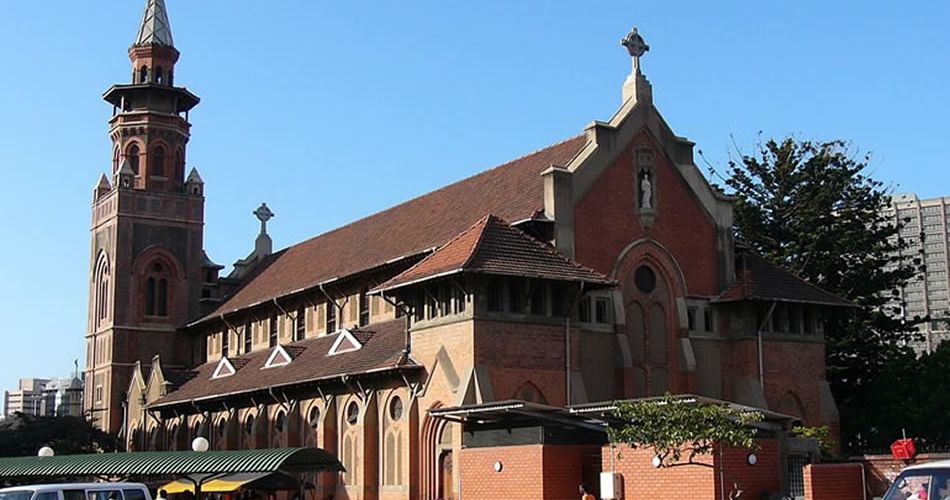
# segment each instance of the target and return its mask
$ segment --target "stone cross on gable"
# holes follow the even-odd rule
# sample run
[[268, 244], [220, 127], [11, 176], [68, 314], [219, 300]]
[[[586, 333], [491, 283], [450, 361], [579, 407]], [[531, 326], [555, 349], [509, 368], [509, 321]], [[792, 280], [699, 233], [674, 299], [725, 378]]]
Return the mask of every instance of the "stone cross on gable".
[[626, 35], [621, 41], [621, 44], [626, 47], [630, 55], [633, 59], [633, 71], [635, 75], [641, 74], [640, 69], [640, 59], [649, 49], [649, 45], [645, 43], [644, 39], [638, 32], [637, 28], [634, 27], [631, 32]]
[[261, 223], [261, 234], [266, 234], [266, 225], [268, 221], [274, 217], [274, 213], [267, 207], [266, 203], [262, 203], [253, 213], [258, 219]]

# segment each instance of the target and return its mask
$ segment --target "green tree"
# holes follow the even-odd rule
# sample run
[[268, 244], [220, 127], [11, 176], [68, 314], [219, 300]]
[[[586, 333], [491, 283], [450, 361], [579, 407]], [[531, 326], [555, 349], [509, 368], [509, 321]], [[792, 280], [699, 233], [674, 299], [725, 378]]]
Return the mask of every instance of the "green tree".
[[875, 380], [886, 367], [908, 355], [908, 349], [903, 347], [914, 324], [927, 318], [917, 318], [908, 322], [901, 319], [894, 301], [899, 289], [920, 271], [920, 255], [908, 255], [908, 243], [899, 236], [900, 224], [884, 213], [892, 200], [884, 185], [867, 174], [869, 156], [855, 157], [843, 141], [811, 142], [788, 137], [759, 144], [754, 154], [730, 161], [724, 179], [728, 192], [736, 197], [735, 220], [737, 239], [770, 260], [816, 285], [850, 300], [858, 307], [827, 311], [825, 331], [828, 377], [841, 411], [844, 442], [854, 445], [862, 430], [878, 425], [879, 409], [869, 405], [877, 397]]
[[687, 459], [691, 462], [693, 457], [711, 453], [715, 445], [733, 447], [754, 448], [756, 431], [752, 424], [763, 420], [761, 412], [745, 411], [718, 404], [702, 404], [667, 394], [664, 398], [619, 403], [613, 415], [625, 424], [608, 427], [608, 432], [611, 442], [627, 444], [633, 448], [652, 448], [664, 466], [679, 462], [684, 452], [688, 455]]
[[96, 428], [84, 418], [70, 416], [56, 417], [39, 417], [18, 413], [0, 423], [0, 456], [24, 456], [35, 455], [42, 446], [50, 446], [57, 455], [77, 454], [115, 451], [116, 442], [114, 437]]

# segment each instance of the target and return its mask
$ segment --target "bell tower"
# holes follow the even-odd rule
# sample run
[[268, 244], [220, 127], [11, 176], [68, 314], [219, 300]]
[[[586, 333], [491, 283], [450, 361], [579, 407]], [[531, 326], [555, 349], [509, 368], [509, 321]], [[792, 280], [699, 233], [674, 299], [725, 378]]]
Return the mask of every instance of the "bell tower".
[[86, 336], [86, 391], [84, 402], [86, 413], [101, 428], [112, 433], [120, 432], [124, 423], [123, 404], [134, 364], [141, 363], [145, 371], [157, 353], [165, 366], [188, 366], [194, 361], [192, 341], [182, 336], [178, 329], [199, 314], [201, 290], [209, 264], [203, 253], [203, 182], [195, 169], [185, 178], [186, 149], [190, 136], [189, 112], [200, 99], [183, 87], [175, 86], [175, 67], [180, 55], [174, 45], [164, 0], [148, 0], [135, 42], [130, 48], [131, 83], [113, 85], [102, 97], [114, 107], [108, 128], [112, 144], [111, 180], [104, 174], [94, 188], [90, 272], [89, 321]]

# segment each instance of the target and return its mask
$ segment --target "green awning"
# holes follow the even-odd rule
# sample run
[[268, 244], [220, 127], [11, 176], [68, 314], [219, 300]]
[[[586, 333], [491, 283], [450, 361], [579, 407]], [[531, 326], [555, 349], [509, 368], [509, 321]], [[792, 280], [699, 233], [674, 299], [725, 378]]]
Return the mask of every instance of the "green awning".
[[281, 448], [277, 449], [261, 449], [195, 452], [191, 451], [110, 453], [45, 457], [28, 457], [0, 458], [0, 477], [8, 479], [18, 478], [112, 476], [128, 477], [133, 476], [178, 476], [204, 474], [256, 473], [285, 472], [292, 473], [322, 471], [343, 471], [342, 464], [332, 455], [318, 448]]

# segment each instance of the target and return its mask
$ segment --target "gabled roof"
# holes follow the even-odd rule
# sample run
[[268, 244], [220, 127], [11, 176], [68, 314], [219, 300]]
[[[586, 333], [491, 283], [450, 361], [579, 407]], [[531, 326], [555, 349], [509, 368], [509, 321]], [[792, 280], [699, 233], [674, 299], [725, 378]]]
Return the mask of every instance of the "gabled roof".
[[552, 247], [533, 238], [495, 215], [487, 215], [414, 266], [376, 288], [374, 292], [386, 291], [436, 277], [462, 272], [531, 277], [554, 280], [584, 282], [605, 285], [613, 283], [610, 279], [563, 256]]
[[139, 31], [134, 46], [161, 45], [170, 47], [174, 47], [170, 25], [168, 18], [164, 0], [147, 0], [146, 8], [141, 23]]
[[816, 286], [787, 271], [749, 250], [741, 250], [737, 252], [736, 265], [736, 281], [713, 302], [732, 302], [745, 300], [786, 302], [845, 307], [854, 306], [851, 302]]
[[[305, 339], [282, 347], [294, 360], [288, 364], [261, 370], [274, 350], [268, 349], [230, 358], [237, 369], [232, 376], [215, 378], [211, 376], [219, 362], [204, 363], [194, 369], [195, 375], [172, 392], [148, 406], [154, 408], [179, 404], [190, 404], [194, 401], [221, 399], [271, 388], [326, 380], [347, 375], [354, 375], [400, 369], [420, 369], [404, 352], [406, 327], [405, 318], [357, 328], [352, 332], [362, 345], [360, 349], [331, 356], [327, 353], [338, 338], [336, 334]], [[244, 368], [237, 368], [242, 362]]]
[[290, 247], [275, 255], [271, 263], [214, 311], [198, 321], [203, 321], [259, 304], [277, 297], [308, 289], [337, 278], [341, 278], [397, 260], [430, 252], [469, 227], [487, 212], [512, 221], [527, 220], [544, 207], [543, 179], [540, 174], [553, 164], [566, 165], [586, 144], [586, 136], [580, 135], [512, 161]]

